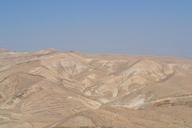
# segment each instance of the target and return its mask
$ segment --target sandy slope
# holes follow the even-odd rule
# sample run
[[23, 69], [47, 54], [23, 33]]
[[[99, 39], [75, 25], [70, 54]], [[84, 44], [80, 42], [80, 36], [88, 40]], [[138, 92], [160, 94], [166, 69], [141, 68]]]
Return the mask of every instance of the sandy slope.
[[0, 51], [0, 128], [44, 128], [71, 127], [78, 127], [82, 126], [97, 127], [138, 128], [192, 128], [192, 60], [183, 59], [179, 59], [171, 57], [154, 57], [105, 55], [91, 55], [74, 52], [61, 52], [51, 49], [28, 53], [14, 52], [3, 50]]

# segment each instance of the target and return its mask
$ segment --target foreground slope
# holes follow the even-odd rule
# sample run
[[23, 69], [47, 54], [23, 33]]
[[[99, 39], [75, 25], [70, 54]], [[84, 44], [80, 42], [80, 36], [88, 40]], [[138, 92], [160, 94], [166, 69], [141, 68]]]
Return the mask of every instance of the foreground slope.
[[46, 128], [73, 127], [89, 126], [90, 127], [104, 127], [131, 128], [192, 128], [192, 60], [172, 58], [170, 57], [139, 57], [107, 55], [92, 55], [82, 54], [75, 52], [61, 52], [51, 49], [31, 53], [23, 52], [11, 52], [7, 50], [0, 50], [0, 128]]

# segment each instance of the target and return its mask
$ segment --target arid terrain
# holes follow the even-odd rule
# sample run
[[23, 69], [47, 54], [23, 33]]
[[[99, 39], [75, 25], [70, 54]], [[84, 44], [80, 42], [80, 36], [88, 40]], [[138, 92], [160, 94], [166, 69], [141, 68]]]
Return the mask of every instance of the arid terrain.
[[169, 57], [135, 56], [121, 55], [109, 55], [85, 54], [71, 51], [69, 52], [62, 52], [52, 49], [43, 50], [35, 52], [14, 52], [2, 49], [0, 51], [0, 128], [76, 128], [80, 127], [101, 128], [165, 128], [192, 128], [192, 59], [188, 59]]

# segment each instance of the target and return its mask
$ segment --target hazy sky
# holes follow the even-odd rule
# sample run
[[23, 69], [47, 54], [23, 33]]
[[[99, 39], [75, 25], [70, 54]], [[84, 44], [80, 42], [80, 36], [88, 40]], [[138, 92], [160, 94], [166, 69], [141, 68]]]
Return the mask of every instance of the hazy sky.
[[72, 50], [85, 52], [102, 53], [121, 53], [141, 55], [140, 54], [148, 55], [185, 56], [192, 57], [192, 0], [0, 0], [0, 47], [6, 48], [19, 51], [32, 51], [47, 48], [54, 48], [62, 50]]

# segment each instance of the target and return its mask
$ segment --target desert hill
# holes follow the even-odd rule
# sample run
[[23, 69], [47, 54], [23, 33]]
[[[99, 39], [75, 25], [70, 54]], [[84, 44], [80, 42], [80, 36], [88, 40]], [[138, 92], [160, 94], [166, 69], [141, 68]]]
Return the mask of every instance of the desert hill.
[[0, 128], [51, 128], [74, 127], [103, 127], [126, 128], [192, 128], [192, 60], [188, 59], [169, 57], [153, 57], [117, 55], [94, 55], [84, 54], [72, 51], [68, 52], [63, 52], [52, 49], [43, 50], [35, 52], [14, 52], [0, 48]]

